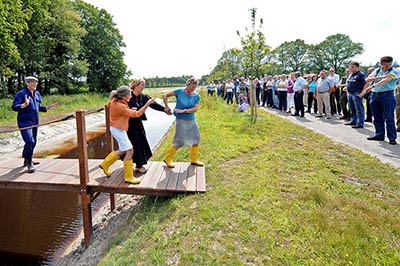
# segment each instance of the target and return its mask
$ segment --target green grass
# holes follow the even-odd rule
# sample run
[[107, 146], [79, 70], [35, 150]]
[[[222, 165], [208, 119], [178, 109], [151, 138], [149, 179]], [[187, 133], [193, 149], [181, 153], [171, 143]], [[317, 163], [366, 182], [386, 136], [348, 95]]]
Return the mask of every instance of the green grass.
[[[247, 113], [237, 113], [234, 106], [228, 106], [219, 99], [212, 99], [203, 94], [197, 118], [201, 132], [200, 159], [206, 163], [207, 194], [182, 195], [169, 199], [145, 197], [132, 213], [132, 217], [111, 243], [107, 253], [99, 265], [223, 265], [400, 265], [400, 201], [399, 196], [400, 172], [372, 157], [347, 146], [335, 143], [326, 137], [267, 113], [259, 112], [260, 119], [252, 124]], [[172, 142], [173, 129], [154, 155], [154, 160], [161, 160]], [[174, 161], [189, 161], [188, 148], [179, 150]]]

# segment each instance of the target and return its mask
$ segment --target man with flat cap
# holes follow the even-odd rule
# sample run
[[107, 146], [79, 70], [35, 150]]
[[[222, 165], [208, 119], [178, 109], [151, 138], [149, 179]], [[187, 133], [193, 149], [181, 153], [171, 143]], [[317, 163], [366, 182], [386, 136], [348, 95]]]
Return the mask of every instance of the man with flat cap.
[[[38, 83], [38, 79], [32, 76], [25, 77], [26, 88], [17, 92], [14, 99], [12, 106], [13, 110], [18, 112], [17, 121], [18, 127], [22, 128], [34, 126], [39, 124], [39, 111], [44, 112], [48, 110], [57, 108], [57, 104], [53, 104], [48, 106], [41, 105], [41, 97], [40, 93], [36, 90]], [[34, 173], [35, 171], [33, 165], [38, 163], [32, 161], [33, 153], [37, 140], [37, 127], [32, 127], [34, 128], [24, 129], [20, 131], [25, 144], [22, 155], [24, 159], [24, 166], [28, 166], [28, 173]]]

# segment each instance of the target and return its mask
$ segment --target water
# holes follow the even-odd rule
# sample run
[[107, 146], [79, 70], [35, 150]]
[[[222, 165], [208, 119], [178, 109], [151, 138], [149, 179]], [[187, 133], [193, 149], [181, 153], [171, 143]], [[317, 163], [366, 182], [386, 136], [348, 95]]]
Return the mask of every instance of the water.
[[[0, 265], [52, 265], [56, 263], [57, 258], [80, 231], [82, 226], [81, 211], [78, 194], [70, 192], [38, 191], [0, 189], [0, 212], [3, 216], [0, 220]], [[149, 109], [146, 113], [149, 121], [144, 121], [147, 137], [152, 149], [165, 134], [174, 120], [174, 116], [168, 116], [160, 112]], [[88, 155], [90, 159], [101, 159], [106, 156], [105, 135], [103, 131], [88, 132], [89, 143], [88, 148]], [[44, 153], [48, 155], [56, 155], [60, 158], [77, 158], [76, 140], [68, 140], [63, 144]], [[92, 205], [92, 211], [95, 211], [109, 200], [108, 194], [101, 194]]]

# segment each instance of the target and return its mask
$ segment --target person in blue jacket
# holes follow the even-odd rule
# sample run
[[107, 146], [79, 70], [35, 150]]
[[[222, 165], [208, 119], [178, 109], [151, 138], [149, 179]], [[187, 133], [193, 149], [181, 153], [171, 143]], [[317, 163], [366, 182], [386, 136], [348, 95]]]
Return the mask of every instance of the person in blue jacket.
[[[39, 111], [44, 112], [48, 110], [57, 108], [57, 104], [53, 104], [46, 107], [46, 106], [41, 105], [41, 97], [40, 93], [36, 90], [38, 83], [38, 79], [34, 77], [30, 76], [25, 78], [26, 88], [17, 92], [14, 99], [12, 106], [13, 110], [18, 112], [17, 119], [17, 123], [19, 128], [31, 127], [39, 124]], [[37, 127], [32, 128], [20, 130], [23, 139], [25, 144], [22, 155], [24, 159], [24, 166], [28, 166], [28, 172], [31, 173], [35, 172], [33, 165], [38, 163], [32, 161], [33, 153], [37, 140]]]

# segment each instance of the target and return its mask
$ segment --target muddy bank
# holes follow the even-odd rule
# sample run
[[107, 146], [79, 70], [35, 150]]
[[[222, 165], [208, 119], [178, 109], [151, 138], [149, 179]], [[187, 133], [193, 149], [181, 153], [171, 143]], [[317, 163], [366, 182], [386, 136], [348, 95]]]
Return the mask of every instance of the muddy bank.
[[116, 208], [112, 213], [110, 210], [109, 204], [105, 204], [99, 211], [93, 220], [93, 228], [94, 228], [92, 241], [89, 247], [85, 249], [83, 238], [83, 230], [73, 243], [66, 249], [65, 254], [62, 258], [60, 258], [56, 265], [66, 266], [75, 265], [80, 265], [85, 266], [96, 265], [107, 251], [110, 241], [112, 241], [113, 237], [127, 221], [131, 217], [132, 213], [140, 204], [141, 196], [129, 195], [116, 195]]

